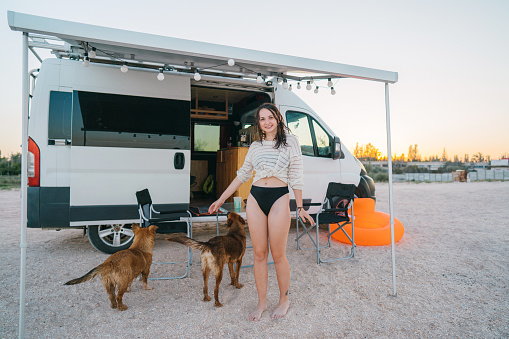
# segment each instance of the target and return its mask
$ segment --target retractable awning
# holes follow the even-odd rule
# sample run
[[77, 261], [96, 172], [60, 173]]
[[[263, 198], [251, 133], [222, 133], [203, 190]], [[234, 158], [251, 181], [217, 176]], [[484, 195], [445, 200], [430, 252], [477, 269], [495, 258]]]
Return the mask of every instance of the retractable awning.
[[[257, 73], [267, 76], [279, 76], [291, 73], [305, 73], [300, 77], [296, 77], [301, 80], [313, 74], [315, 78], [333, 78], [346, 77], [390, 83], [395, 83], [398, 79], [398, 74], [393, 72], [318, 60], [234, 47], [124, 30], [54, 19], [8, 11], [8, 24], [12, 30], [43, 35], [34, 41], [29, 41], [29, 46], [54, 48], [63, 52], [83, 54], [86, 49], [96, 48], [98, 57], [112, 60], [139, 63], [167, 64], [174, 67], [197, 68], [201, 70], [220, 71], [229, 74], [240, 74], [257, 77]], [[54, 37], [66, 42], [69, 46], [54, 46], [44, 42], [44, 36]], [[235, 66], [231, 67], [226, 63], [230, 59], [235, 60]]]

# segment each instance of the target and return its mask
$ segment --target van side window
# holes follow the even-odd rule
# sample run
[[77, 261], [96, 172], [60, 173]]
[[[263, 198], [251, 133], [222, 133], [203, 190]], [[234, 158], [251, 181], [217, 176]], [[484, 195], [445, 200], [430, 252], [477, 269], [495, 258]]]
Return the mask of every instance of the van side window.
[[298, 137], [301, 146], [301, 150], [303, 155], [314, 156], [315, 154], [313, 144], [312, 137], [307, 115], [299, 112], [287, 111], [286, 115], [287, 125], [290, 129], [292, 133]]
[[220, 125], [214, 125], [194, 124], [194, 152], [217, 152], [220, 148]]
[[120, 147], [141, 148], [175, 149], [190, 150], [190, 101], [133, 96], [79, 91], [73, 91], [72, 145], [82, 146]]
[[332, 156], [330, 143], [331, 139], [330, 135], [325, 131], [317, 121], [308, 115], [303, 113], [292, 111], [287, 111], [286, 116], [288, 126], [292, 132], [294, 134], [299, 138], [299, 142], [301, 146], [302, 154], [305, 155], [320, 157], [326, 157], [330, 158]]
[[330, 137], [324, 129], [320, 126], [316, 120], [312, 119], [312, 124], [315, 136], [316, 143], [317, 147], [317, 152], [319, 157], [326, 157], [330, 158], [332, 156], [331, 151], [330, 142], [331, 138]]
[[48, 130], [48, 139], [53, 141], [56, 139], [64, 139], [71, 140], [71, 125], [72, 103], [72, 93], [66, 92], [50, 91]]

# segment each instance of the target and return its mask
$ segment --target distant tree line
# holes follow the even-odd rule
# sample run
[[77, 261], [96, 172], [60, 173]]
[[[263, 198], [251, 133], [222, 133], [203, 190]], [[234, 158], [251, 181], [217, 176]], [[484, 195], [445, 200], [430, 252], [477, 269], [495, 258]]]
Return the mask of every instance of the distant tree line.
[[[392, 160], [398, 162], [419, 162], [423, 161], [438, 162], [448, 162], [456, 164], [462, 163], [466, 164], [468, 163], [485, 162], [489, 163], [492, 159], [490, 155], [485, 155], [480, 152], [476, 153], [471, 156], [469, 154], [465, 154], [462, 160], [458, 155], [455, 155], [451, 158], [448, 157], [446, 148], [444, 148], [441, 156], [436, 155], [432, 155], [428, 157], [423, 157], [419, 152], [417, 144], [409, 146], [408, 154], [406, 155], [403, 153], [399, 156], [395, 154], [392, 156]], [[352, 154], [361, 161], [386, 161], [388, 160], [387, 156], [384, 156], [380, 150], [370, 143], [363, 145], [356, 144]], [[506, 152], [500, 156], [500, 159], [509, 157], [509, 153]]]
[[21, 153], [12, 154], [9, 158], [5, 157], [3, 157], [1, 151], [0, 152], [0, 175], [19, 175], [21, 172]]

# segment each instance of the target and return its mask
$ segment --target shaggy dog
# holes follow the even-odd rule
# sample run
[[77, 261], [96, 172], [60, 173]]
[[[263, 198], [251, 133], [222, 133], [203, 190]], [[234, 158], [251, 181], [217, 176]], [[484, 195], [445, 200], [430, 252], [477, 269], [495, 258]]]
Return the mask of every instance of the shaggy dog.
[[219, 236], [212, 238], [206, 242], [197, 241], [184, 236], [178, 236], [167, 238], [168, 241], [178, 242], [194, 249], [201, 250], [201, 264], [204, 282], [203, 292], [204, 296], [204, 301], [210, 301], [211, 299], [208, 294], [208, 280], [210, 271], [214, 272], [216, 283], [214, 291], [215, 303], [215, 307], [222, 307], [218, 297], [219, 287], [222, 280], [224, 263], [228, 263], [231, 281], [231, 284], [240, 289], [243, 285], [239, 283], [239, 273], [246, 247], [245, 220], [237, 214], [230, 212], [227, 220], [228, 234], [224, 236]]
[[[135, 236], [132, 244], [129, 248], [113, 254], [100, 265], [96, 267], [82, 277], [68, 281], [64, 285], [72, 285], [81, 283], [89, 280], [100, 274], [102, 277], [102, 281], [111, 302], [111, 308], [118, 308], [118, 310], [123, 311], [129, 308], [121, 302], [124, 294], [129, 288], [133, 280], [141, 274], [144, 289], [153, 289], [147, 285], [147, 280], [152, 262], [152, 256], [154, 244], [154, 235], [158, 227], [153, 225], [147, 228], [140, 228], [138, 224], [133, 224], [132, 229]], [[116, 296], [114, 291], [118, 291]]]

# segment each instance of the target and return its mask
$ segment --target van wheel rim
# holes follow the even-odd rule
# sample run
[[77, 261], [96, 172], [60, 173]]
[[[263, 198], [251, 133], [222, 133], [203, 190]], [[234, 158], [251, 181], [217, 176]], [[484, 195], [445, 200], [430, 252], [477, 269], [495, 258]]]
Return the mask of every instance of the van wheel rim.
[[113, 224], [111, 225], [105, 225], [99, 226], [98, 234], [100, 239], [107, 245], [113, 247], [119, 247], [129, 243], [134, 236], [134, 232], [131, 229], [124, 227], [126, 225], [118, 224]]

